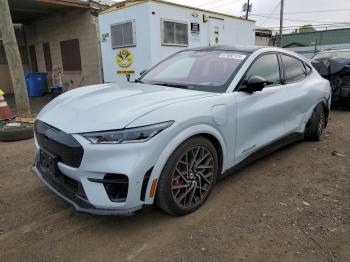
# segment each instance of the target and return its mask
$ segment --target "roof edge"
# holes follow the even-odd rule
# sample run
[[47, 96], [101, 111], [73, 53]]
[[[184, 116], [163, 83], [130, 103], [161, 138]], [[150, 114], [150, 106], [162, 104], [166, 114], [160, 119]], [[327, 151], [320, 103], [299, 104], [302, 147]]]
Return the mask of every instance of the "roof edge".
[[100, 13], [102, 14], [107, 13], [118, 10], [118, 9], [113, 8], [116, 6], [121, 5], [131, 4], [123, 8], [127, 8], [133, 6], [137, 4], [140, 4], [148, 2], [155, 2], [173, 6], [181, 7], [182, 8], [194, 10], [207, 13], [209, 14], [213, 14], [231, 18], [244, 21], [249, 22], [255, 23], [256, 21], [254, 20], [241, 18], [241, 17], [231, 15], [213, 11], [208, 10], [190, 6], [161, 0], [127, 0], [119, 2], [118, 2], [108, 8], [102, 12]]

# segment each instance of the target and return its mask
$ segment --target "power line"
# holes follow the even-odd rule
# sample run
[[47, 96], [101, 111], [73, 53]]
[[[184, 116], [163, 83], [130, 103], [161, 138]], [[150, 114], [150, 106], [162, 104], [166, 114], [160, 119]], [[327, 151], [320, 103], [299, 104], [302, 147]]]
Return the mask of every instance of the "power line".
[[213, 0], [205, 2], [203, 4], [196, 6], [199, 7], [203, 7], [204, 6], [213, 4], [219, 2], [216, 0]]
[[[327, 24], [312, 25], [312, 27], [316, 28], [329, 27], [349, 27], [349, 24], [329, 24], [325, 23]], [[299, 28], [302, 26], [298, 25], [294, 25], [292, 26], [285, 26], [282, 28], [287, 29]], [[279, 29], [279, 26], [265, 26], [265, 28], [274, 29]]]
[[219, 2], [226, 1], [224, 0], [210, 0], [212, 1], [208, 1], [198, 6], [199, 7], [203, 7], [203, 6], [215, 4]]
[[[272, 9], [271, 13], [273, 13], [280, 5], [280, 1], [278, 1], [277, 5]], [[262, 22], [261, 26], [262, 25], [270, 18], [265, 18], [266, 19]]]
[[218, 6], [210, 7], [212, 8], [207, 8], [208, 10], [212, 10], [218, 8], [222, 8], [220, 7], [231, 5], [237, 3], [241, 1], [244, 1], [242, 0], [235, 0], [235, 1], [228, 3], [223, 4]]
[[[320, 21], [304, 20], [296, 19], [284, 18], [284, 20], [300, 22], [313, 23], [324, 23], [328, 21]], [[268, 16], [262, 15], [251, 14], [252, 16], [263, 17], [267, 18], [280, 20], [280, 18]], [[334, 22], [335, 23], [340, 23], [349, 24], [349, 22]], [[332, 23], [333, 23], [333, 22], [329, 22]]]
[[[316, 10], [312, 11], [298, 12], [286, 12], [283, 14], [303, 14], [314, 13], [331, 12], [349, 11], [350, 11], [350, 9], [333, 9], [331, 10]], [[280, 15], [278, 14], [270, 13], [272, 14], [255, 14], [258, 15]]]

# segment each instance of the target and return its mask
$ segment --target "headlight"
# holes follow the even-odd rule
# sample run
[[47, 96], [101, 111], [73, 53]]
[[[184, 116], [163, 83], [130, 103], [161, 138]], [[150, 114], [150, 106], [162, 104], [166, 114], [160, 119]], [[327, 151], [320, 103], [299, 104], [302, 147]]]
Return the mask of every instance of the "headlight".
[[120, 130], [107, 131], [87, 133], [80, 134], [89, 141], [94, 144], [115, 144], [128, 143], [143, 142], [147, 141], [158, 134], [165, 129], [171, 126], [175, 121], [169, 121], [152, 125], [139, 127], [135, 128], [128, 128]]

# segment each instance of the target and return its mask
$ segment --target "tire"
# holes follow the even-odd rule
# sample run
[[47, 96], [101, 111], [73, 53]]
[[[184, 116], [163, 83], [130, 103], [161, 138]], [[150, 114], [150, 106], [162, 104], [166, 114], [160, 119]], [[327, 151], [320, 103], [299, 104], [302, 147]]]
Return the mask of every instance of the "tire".
[[7, 142], [23, 140], [31, 138], [34, 136], [33, 125], [29, 124], [23, 124], [22, 123], [21, 128], [11, 128], [7, 129], [3, 128], [0, 128], [0, 141]]
[[[179, 146], [171, 155], [165, 165], [159, 179], [155, 202], [157, 206], [165, 212], [171, 215], [176, 216], [186, 215], [195, 211], [207, 200], [215, 184], [218, 173], [218, 155], [216, 150], [212, 143], [207, 139], [201, 136], [197, 136], [189, 139]], [[198, 161], [191, 161], [195, 159]]]
[[305, 136], [308, 140], [315, 141], [320, 141], [325, 127], [326, 125], [326, 119], [327, 119], [323, 104], [319, 104], [315, 109], [306, 127], [305, 132]]

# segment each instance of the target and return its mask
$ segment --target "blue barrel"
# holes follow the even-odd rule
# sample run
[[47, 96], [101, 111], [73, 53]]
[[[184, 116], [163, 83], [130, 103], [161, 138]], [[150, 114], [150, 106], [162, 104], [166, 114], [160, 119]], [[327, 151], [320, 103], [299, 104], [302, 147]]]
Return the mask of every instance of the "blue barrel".
[[46, 85], [47, 73], [43, 72], [26, 72], [25, 75], [26, 84], [27, 86], [28, 96], [32, 97], [39, 96], [43, 96], [45, 92], [46, 88]]

